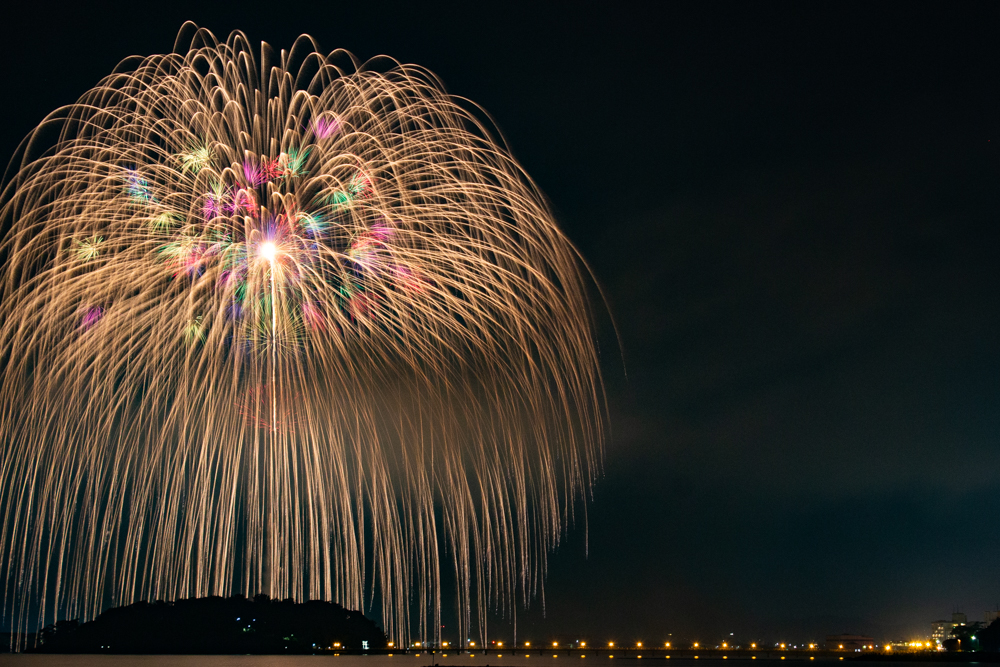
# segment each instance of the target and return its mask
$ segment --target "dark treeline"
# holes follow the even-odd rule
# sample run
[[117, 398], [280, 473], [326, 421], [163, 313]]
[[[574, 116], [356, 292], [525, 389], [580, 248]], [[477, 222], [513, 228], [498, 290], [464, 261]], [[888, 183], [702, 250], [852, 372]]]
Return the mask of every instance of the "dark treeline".
[[90, 622], [60, 621], [43, 629], [39, 634], [39, 645], [33, 650], [48, 653], [107, 653], [130, 654], [170, 653], [181, 654], [262, 654], [307, 653], [329, 649], [336, 644], [343, 650], [383, 649], [387, 644], [386, 636], [378, 626], [358, 612], [347, 610], [335, 603], [316, 601], [297, 603], [291, 600], [273, 601], [263, 594], [251, 599], [239, 595], [230, 598], [214, 597], [180, 600], [173, 602], [141, 602], [108, 610]]
[[983, 623], [979, 622], [970, 623], [954, 627], [951, 633], [952, 637], [943, 642], [944, 647], [950, 652], [957, 652], [982, 651], [996, 653], [1000, 653], [1000, 619], [996, 619], [987, 626]]

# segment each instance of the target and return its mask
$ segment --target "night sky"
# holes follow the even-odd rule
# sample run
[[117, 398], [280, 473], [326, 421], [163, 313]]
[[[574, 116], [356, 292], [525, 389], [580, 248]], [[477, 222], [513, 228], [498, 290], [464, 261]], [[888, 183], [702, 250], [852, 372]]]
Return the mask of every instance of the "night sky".
[[33, 3], [0, 25], [3, 100], [2, 161], [49, 110], [74, 101], [127, 55], [168, 52], [181, 22], [188, 18], [223, 37], [235, 28], [284, 49], [301, 33], [311, 33], [325, 50], [344, 47], [363, 59], [382, 54], [425, 66], [441, 77], [450, 92], [472, 99], [492, 114], [518, 158], [549, 197], [560, 224], [588, 261], [608, 303], [598, 321], [612, 432], [585, 530], [578, 524], [551, 560], [545, 601], [518, 618], [518, 640], [572, 634], [595, 641], [665, 641], [668, 634], [707, 642], [727, 636], [795, 641], [846, 631], [872, 633], [880, 639], [929, 634], [929, 622], [959, 609], [978, 621], [1000, 601], [1000, 260], [1000, 46], [1000, 4], [931, 4], [634, 4], [617, 1], [599, 5], [531, 3], [429, 5], [425, 3], [220, 3], [216, 9], [132, 3], [102, 12]]

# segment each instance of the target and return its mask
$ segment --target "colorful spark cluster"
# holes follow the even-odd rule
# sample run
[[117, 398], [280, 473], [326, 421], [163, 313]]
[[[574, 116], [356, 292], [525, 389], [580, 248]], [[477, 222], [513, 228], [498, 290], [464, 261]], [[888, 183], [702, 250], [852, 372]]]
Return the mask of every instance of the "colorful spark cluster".
[[440, 626], [442, 566], [454, 572], [462, 635], [492, 607], [513, 613], [539, 593], [549, 554], [598, 475], [602, 435], [602, 398], [585, 271], [536, 188], [473, 106], [448, 96], [434, 76], [419, 67], [386, 61], [361, 65], [342, 50], [324, 56], [306, 36], [279, 54], [264, 45], [259, 61], [241, 32], [222, 41], [188, 23], [173, 52], [124, 65], [75, 103], [50, 115], [22, 145], [2, 194], [2, 375], [0, 425], [0, 563], [6, 582], [4, 614], [21, 628], [63, 617], [91, 617], [109, 604], [237, 593], [335, 600], [350, 608], [379, 609], [390, 637], [435, 636]]

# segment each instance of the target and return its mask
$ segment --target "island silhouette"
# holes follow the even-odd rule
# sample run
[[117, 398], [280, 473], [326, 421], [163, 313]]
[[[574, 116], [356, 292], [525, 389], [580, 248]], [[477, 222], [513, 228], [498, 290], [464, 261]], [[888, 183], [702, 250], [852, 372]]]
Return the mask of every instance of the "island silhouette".
[[183, 599], [170, 602], [140, 602], [107, 610], [91, 621], [64, 620], [45, 627], [39, 634], [39, 643], [32, 651], [47, 653], [184, 654], [297, 654], [334, 651], [357, 652], [387, 648], [387, 638], [379, 626], [359, 612], [346, 609], [336, 603], [320, 601], [271, 600], [267, 595], [258, 595], [251, 599], [237, 595], [228, 598], [216, 597]]

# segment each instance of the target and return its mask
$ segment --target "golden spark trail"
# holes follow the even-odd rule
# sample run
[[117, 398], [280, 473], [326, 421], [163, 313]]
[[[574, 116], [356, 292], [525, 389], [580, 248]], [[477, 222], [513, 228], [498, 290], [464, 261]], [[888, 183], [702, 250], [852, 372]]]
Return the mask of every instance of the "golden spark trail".
[[323, 55], [309, 37], [300, 37], [288, 51], [254, 50], [239, 31], [221, 43], [209, 32], [186, 23], [171, 54], [129, 59], [72, 105], [51, 113], [23, 143], [9, 168], [0, 197], [0, 356], [0, 565], [6, 582], [3, 609], [8, 624], [21, 629], [63, 618], [92, 617], [106, 607], [137, 601], [239, 593], [336, 601], [352, 609], [379, 610], [390, 638], [439, 638], [443, 566], [454, 574], [462, 636], [483, 625], [488, 607], [512, 614], [539, 593], [550, 553], [597, 478], [602, 442], [602, 394], [585, 270], [540, 194], [478, 107], [448, 95], [429, 71], [383, 58], [362, 64], [342, 50]]

